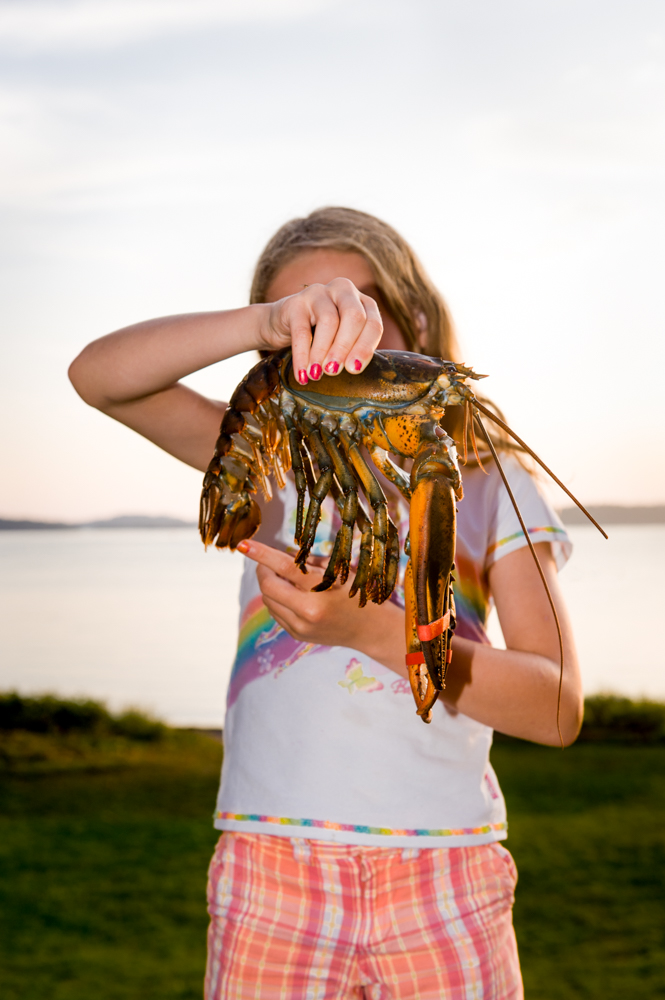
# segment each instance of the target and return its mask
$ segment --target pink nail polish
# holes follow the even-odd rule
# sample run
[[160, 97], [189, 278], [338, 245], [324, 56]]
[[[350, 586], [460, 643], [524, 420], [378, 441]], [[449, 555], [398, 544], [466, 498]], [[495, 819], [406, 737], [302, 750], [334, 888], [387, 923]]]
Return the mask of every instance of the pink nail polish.
[[322, 371], [322, 367], [317, 363], [310, 365], [309, 374], [312, 379], [317, 380], [321, 379]]
[[307, 384], [308, 380], [307, 373], [305, 369], [300, 369], [298, 372], [298, 379], [299, 383], [303, 385]]
[[358, 372], [360, 371], [362, 367], [362, 363], [359, 359], [355, 359], [353, 363], [354, 370]]
[[330, 375], [336, 375], [339, 369], [339, 363], [331, 359], [325, 367], [326, 373]]

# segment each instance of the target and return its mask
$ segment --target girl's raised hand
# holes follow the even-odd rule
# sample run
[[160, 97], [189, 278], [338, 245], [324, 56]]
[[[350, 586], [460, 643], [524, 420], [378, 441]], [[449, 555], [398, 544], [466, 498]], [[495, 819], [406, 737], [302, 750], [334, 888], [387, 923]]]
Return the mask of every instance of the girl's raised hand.
[[383, 324], [377, 303], [371, 297], [360, 292], [349, 278], [336, 278], [327, 284], [314, 284], [306, 286], [302, 291], [278, 300], [271, 305], [263, 338], [269, 349], [276, 350], [291, 345], [293, 354], [293, 368], [300, 383], [304, 385], [309, 379], [318, 380], [322, 374], [335, 375], [344, 368], [354, 374], [361, 372], [369, 362], [382, 337]]

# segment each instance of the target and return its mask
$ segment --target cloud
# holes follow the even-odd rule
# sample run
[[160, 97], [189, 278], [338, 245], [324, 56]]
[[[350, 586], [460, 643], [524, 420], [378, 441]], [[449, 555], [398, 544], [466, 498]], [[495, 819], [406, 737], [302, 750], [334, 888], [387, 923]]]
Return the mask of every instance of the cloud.
[[139, 41], [151, 36], [194, 30], [227, 23], [239, 23], [258, 20], [265, 22], [302, 17], [318, 13], [331, 6], [331, 0], [139, 0], [64, 0], [58, 2], [39, 0], [13, 0], [0, 4], [0, 45], [26, 52], [38, 50], [83, 49], [94, 47], [107, 47]]

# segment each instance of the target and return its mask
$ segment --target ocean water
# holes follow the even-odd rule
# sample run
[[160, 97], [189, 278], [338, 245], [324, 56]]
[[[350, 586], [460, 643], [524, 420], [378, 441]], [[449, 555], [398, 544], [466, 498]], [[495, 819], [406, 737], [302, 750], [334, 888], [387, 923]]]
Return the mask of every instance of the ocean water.
[[[568, 526], [568, 531], [574, 546], [571, 559], [561, 572], [559, 579], [572, 621], [586, 693], [613, 692], [635, 697], [642, 696], [665, 701], [665, 630], [663, 626], [665, 603], [665, 525], [606, 525], [609, 540], [604, 539], [593, 526]], [[498, 623], [494, 615], [490, 636], [495, 645], [502, 645]]]
[[174, 724], [217, 727], [222, 724], [226, 684], [235, 651], [238, 611], [237, 597], [243, 556], [203, 549], [195, 528], [1, 532], [0, 536], [0, 686], [28, 693], [47, 691], [65, 695], [84, 695], [104, 700], [114, 709], [134, 705], [154, 712]]
[[[46, 692], [103, 699], [114, 709], [138, 705], [175, 724], [210, 727], [223, 725], [225, 690], [234, 655], [237, 632], [238, 592], [243, 556], [203, 549], [194, 529], [90, 530], [0, 532], [0, 688], [30, 693]], [[665, 647], [662, 624], [665, 595], [665, 525], [609, 525], [607, 542], [590, 526], [570, 529], [576, 552], [560, 578], [573, 618], [587, 693], [605, 690], [665, 699]], [[498, 645], [502, 641], [496, 620], [490, 633]]]

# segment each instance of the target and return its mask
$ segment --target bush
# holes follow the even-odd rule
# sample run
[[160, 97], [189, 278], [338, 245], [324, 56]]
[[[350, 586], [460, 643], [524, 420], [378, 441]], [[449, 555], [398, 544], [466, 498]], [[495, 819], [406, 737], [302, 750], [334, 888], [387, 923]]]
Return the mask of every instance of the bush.
[[653, 744], [665, 744], [665, 704], [644, 699], [637, 701], [611, 694], [602, 694], [589, 697], [585, 700], [585, 709], [584, 720], [579, 740], [583, 742], [611, 742]]
[[53, 696], [27, 697], [14, 692], [0, 694], [0, 730], [9, 731], [21, 730], [36, 733], [66, 734], [74, 732], [85, 733], [97, 736], [109, 736], [116, 735], [135, 740], [154, 740], [160, 738], [166, 730], [164, 724], [135, 709], [113, 716], [102, 703], [87, 699], [61, 699]]
[[[63, 699], [48, 695], [37, 697], [20, 696], [16, 691], [0, 694], [0, 731], [24, 731], [47, 734], [85, 733], [96, 736], [118, 736], [137, 741], [151, 741], [160, 739], [169, 730], [163, 723], [140, 711], [131, 710], [115, 715], [111, 714], [102, 703], [86, 699]], [[586, 697], [584, 721], [579, 738], [579, 742], [597, 742], [651, 744], [665, 744], [665, 704], [644, 699], [635, 701], [617, 695], [602, 694]], [[503, 738], [497, 733], [498, 742]]]
[[159, 721], [150, 717], [143, 713], [136, 710], [129, 710], [111, 719], [114, 733], [135, 740], [148, 741], [158, 739], [164, 735], [167, 727]]

